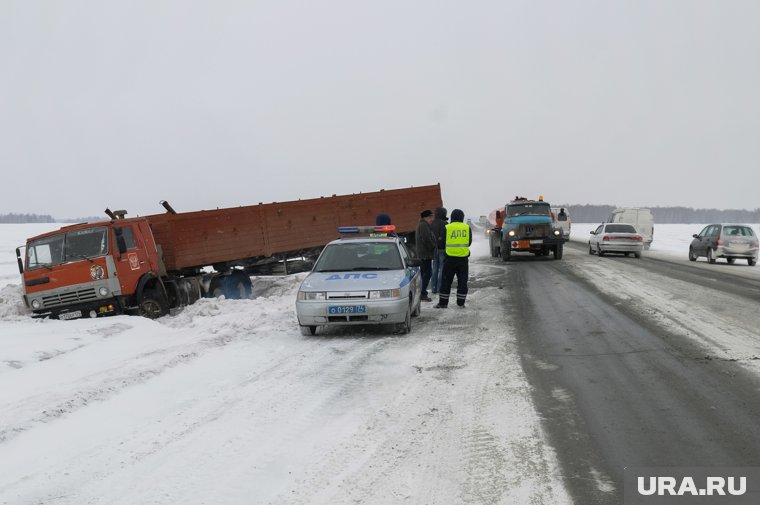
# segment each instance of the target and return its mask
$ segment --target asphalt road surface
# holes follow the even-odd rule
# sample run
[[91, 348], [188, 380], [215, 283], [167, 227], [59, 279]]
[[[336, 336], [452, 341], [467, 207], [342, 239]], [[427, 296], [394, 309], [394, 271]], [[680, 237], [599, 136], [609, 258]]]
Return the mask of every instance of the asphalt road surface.
[[622, 504], [624, 468], [628, 467], [760, 466], [760, 381], [757, 374], [758, 344], [760, 281], [733, 275], [740, 266], [647, 259], [590, 255], [585, 247], [568, 243], [563, 261], [519, 255], [506, 264], [496, 257], [483, 260], [504, 271], [481, 282], [502, 284], [522, 359], [544, 427], [557, 452], [565, 483], [576, 504]]

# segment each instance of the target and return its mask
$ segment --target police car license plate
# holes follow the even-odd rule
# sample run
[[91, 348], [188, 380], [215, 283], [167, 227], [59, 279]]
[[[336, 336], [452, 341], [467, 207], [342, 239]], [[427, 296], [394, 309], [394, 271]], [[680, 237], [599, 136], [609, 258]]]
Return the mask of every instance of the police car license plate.
[[328, 306], [328, 314], [362, 314], [366, 313], [366, 305], [351, 305], [349, 306]]
[[73, 311], [59, 314], [58, 318], [60, 319], [58, 320], [67, 320], [82, 317], [82, 312], [79, 310], [75, 311]]

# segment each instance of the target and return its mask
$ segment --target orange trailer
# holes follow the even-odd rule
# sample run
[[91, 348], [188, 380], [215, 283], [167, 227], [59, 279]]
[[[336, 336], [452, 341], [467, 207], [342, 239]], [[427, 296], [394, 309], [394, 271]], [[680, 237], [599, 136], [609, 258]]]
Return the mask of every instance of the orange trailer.
[[379, 213], [389, 213], [399, 235], [413, 237], [421, 210], [442, 207], [440, 184], [426, 186], [212, 210], [178, 213], [165, 201], [166, 213], [126, 219], [125, 212], [107, 212], [112, 220], [68, 226], [27, 240], [25, 262], [17, 248], [19, 267], [24, 279], [24, 300], [35, 316], [49, 316], [65, 319], [121, 313], [137, 313], [150, 317], [159, 317], [173, 308], [192, 303], [203, 296], [248, 297], [252, 289], [250, 275], [281, 271], [287, 273], [294, 259], [308, 260], [317, 256], [323, 245], [338, 237], [338, 226], [372, 225]]

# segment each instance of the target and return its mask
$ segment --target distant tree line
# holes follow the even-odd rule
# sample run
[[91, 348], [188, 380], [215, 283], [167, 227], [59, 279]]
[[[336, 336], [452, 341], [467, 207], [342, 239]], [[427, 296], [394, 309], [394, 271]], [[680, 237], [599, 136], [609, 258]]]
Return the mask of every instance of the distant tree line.
[[0, 215], [0, 223], [12, 223], [16, 224], [21, 223], [54, 223], [55, 219], [51, 215], [21, 214], [11, 213], [9, 214], [4, 214]]
[[0, 214], [0, 223], [10, 223], [14, 224], [29, 223], [54, 223], [58, 222], [63, 223], [77, 223], [98, 221], [102, 221], [104, 217], [92, 217], [57, 219], [49, 215], [27, 214], [22, 214], [11, 213], [7, 214]]
[[[714, 209], [696, 209], [688, 207], [650, 207], [655, 223], [666, 224], [704, 224], [718, 222], [760, 223], [760, 208], [753, 210], [730, 209], [726, 210]], [[618, 207], [610, 205], [586, 205], [568, 204], [564, 205], [570, 214], [572, 221], [579, 223], [594, 223], [606, 221], [613, 210]]]

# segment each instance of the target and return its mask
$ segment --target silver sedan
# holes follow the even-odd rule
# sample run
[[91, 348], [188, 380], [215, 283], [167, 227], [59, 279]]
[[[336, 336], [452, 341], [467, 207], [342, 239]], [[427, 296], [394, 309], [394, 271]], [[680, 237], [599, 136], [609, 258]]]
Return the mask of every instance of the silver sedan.
[[600, 257], [608, 253], [619, 253], [628, 256], [632, 253], [636, 258], [640, 258], [644, 247], [644, 243], [642, 235], [638, 233], [633, 225], [620, 223], [603, 223], [592, 232], [589, 241], [589, 254], [597, 253]]
[[421, 288], [420, 260], [412, 259], [405, 245], [396, 237], [377, 238], [353, 238], [336, 240], [327, 245], [316, 262], [312, 271], [301, 284], [296, 300], [296, 313], [303, 335], [314, 335], [320, 326], [381, 324], [392, 325], [404, 334], [411, 330], [411, 317], [420, 314]]

